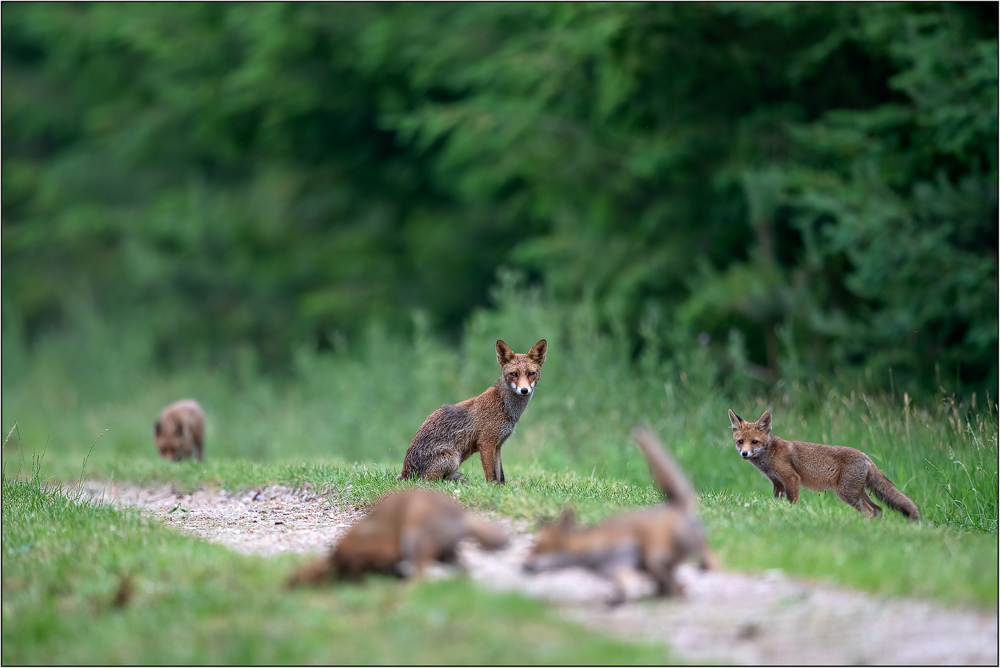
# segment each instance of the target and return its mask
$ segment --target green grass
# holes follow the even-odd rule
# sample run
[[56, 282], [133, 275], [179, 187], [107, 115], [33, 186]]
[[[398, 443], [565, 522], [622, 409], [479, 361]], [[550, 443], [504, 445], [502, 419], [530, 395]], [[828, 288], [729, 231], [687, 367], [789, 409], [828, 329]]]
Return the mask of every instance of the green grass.
[[917, 526], [887, 511], [881, 521], [870, 521], [846, 506], [832, 493], [804, 495], [797, 506], [755, 495], [708, 495], [701, 504], [703, 518], [726, 567], [755, 573], [777, 568], [804, 578], [891, 596], [909, 596], [929, 599], [950, 605], [971, 606], [995, 612], [997, 604], [997, 542], [995, 536], [956, 532], [947, 527]]
[[[472, 326], [464, 349], [454, 350], [424, 339], [408, 345], [373, 334], [365, 347], [350, 354], [322, 356], [300, 354], [296, 376], [280, 379], [246, 372], [228, 373], [197, 366], [166, 374], [116, 355], [120, 349], [107, 343], [77, 350], [64, 341], [43, 342], [32, 356], [17, 350], [3, 352], [3, 433], [18, 425], [3, 451], [4, 461], [20, 460], [45, 450], [46, 474], [65, 481], [77, 478], [85, 458], [91, 475], [186, 477], [187, 469], [160, 463], [152, 444], [152, 425], [163, 405], [183, 396], [198, 397], [208, 413], [207, 470], [219, 462], [251, 472], [277, 462], [356, 463], [398, 469], [410, 439], [427, 415], [441, 405], [481, 393], [497, 376], [491, 338]], [[976, 408], [943, 394], [917, 404], [897, 395], [876, 395], [819, 384], [779, 386], [730, 398], [709, 381], [662, 364], [642, 369], [629, 364], [621, 350], [604, 338], [562, 349], [554, 335], [538, 392], [504, 451], [505, 468], [574, 474], [633, 485], [648, 483], [648, 470], [628, 435], [637, 422], [648, 420], [678, 458], [700, 492], [769, 496], [769, 483], [733, 452], [727, 407], [752, 420], [769, 406], [774, 414], [775, 433], [790, 438], [855, 446], [869, 454], [890, 478], [918, 504], [927, 523], [997, 535], [997, 426], [995, 406], [980, 398]], [[482, 476], [478, 457], [470, 458], [462, 468], [470, 478]], [[527, 350], [528, 342], [514, 342], [516, 350]]]
[[[206, 362], [164, 372], [149, 364], [150, 352], [124, 334], [100, 328], [84, 336], [44, 338], [29, 352], [13, 337], [3, 338], [3, 432], [18, 427], [3, 451], [4, 459], [29, 457], [35, 451], [47, 451], [45, 474], [72, 480], [93, 447], [87, 469], [98, 476], [155, 461], [152, 426], [163, 405], [182, 397], [196, 397], [208, 413], [207, 461], [240, 460], [249, 466], [276, 462], [339, 461], [399, 468], [413, 433], [434, 409], [482, 393], [499, 375], [493, 347], [499, 336], [522, 352], [544, 334], [549, 339], [549, 352], [537, 393], [504, 451], [504, 464], [558, 473], [566, 471], [634, 485], [648, 482], [648, 472], [629, 435], [636, 422], [648, 421], [667, 443], [701, 491], [767, 495], [768, 482], [733, 452], [727, 408], [750, 420], [771, 407], [775, 433], [793, 439], [849, 445], [864, 450], [919, 507], [929, 523], [997, 535], [998, 486], [996, 397], [978, 397], [977, 404], [941, 393], [910, 402], [897, 393], [877, 394], [824, 381], [757, 386], [726, 392], [717, 385], [711, 361], [700, 346], [672, 361], [647, 356], [632, 364], [626, 347], [528, 296], [514, 294], [500, 311], [480, 313], [471, 320], [461, 346], [448, 346], [419, 332], [411, 343], [373, 331], [348, 352], [322, 355], [300, 350], [292, 376], [278, 377], [258, 373], [249, 352], [240, 368], [221, 370]], [[476, 456], [464, 464], [467, 475], [482, 475]]]
[[[219, 370], [206, 362], [165, 372], [150, 365], [148, 349], [104, 329], [85, 337], [44, 339], [29, 352], [5, 336], [3, 382], [4, 468], [4, 639], [11, 619], [24, 637], [9, 662], [104, 662], [160, 660], [167, 662], [411, 662], [389, 642], [374, 642], [366, 649], [338, 639], [335, 660], [323, 619], [358, 620], [373, 617], [354, 637], [389, 632], [405, 622], [417, 637], [436, 637], [420, 616], [434, 607], [449, 610], [451, 590], [471, 600], [468, 624], [487, 624], [492, 606], [510, 610], [494, 634], [516, 638], [532, 614], [547, 615], [537, 604], [474, 590], [469, 583], [405, 585], [379, 580], [360, 588], [338, 588], [328, 594], [280, 594], [278, 584], [293, 562], [245, 559], [106, 510], [78, 535], [71, 515], [91, 512], [76, 504], [32, 529], [17, 529], [18, 504], [7, 500], [8, 490], [30, 481], [32, 457], [45, 452], [40, 475], [50, 483], [76, 481], [85, 462], [88, 478], [139, 482], [170, 481], [182, 488], [206, 485], [236, 489], [274, 482], [351, 490], [359, 502], [408, 484], [394, 481], [410, 438], [430, 411], [482, 392], [498, 375], [492, 344], [501, 336], [519, 352], [546, 336], [550, 349], [536, 396], [503, 451], [508, 486], [486, 486], [477, 456], [462, 465], [471, 482], [459, 491], [464, 502], [475, 509], [536, 520], [554, 517], [566, 503], [575, 506], [583, 521], [595, 521], [624, 509], [660, 502], [643, 460], [629, 438], [632, 425], [647, 420], [669, 446], [702, 496], [701, 510], [711, 541], [728, 569], [758, 572], [779, 567], [790, 574], [893, 596], [915, 596], [949, 604], [997, 609], [997, 411], [994, 397], [956, 398], [945, 392], [917, 399], [829, 381], [720, 389], [710, 362], [697, 347], [671, 361], [645, 356], [633, 364], [624, 345], [547, 310], [529, 297], [472, 319], [461, 346], [449, 347], [420, 333], [409, 343], [373, 332], [352, 350], [334, 355], [297, 354], [294, 373], [281, 378], [258, 373], [249, 354], [240, 368]], [[913, 526], [888, 509], [880, 521], [868, 521], [833, 496], [804, 490], [798, 506], [771, 499], [769, 482], [734, 452], [726, 408], [752, 420], [771, 407], [775, 433], [789, 438], [854, 446], [868, 453], [897, 486], [918, 504], [925, 521]], [[205, 464], [160, 461], [153, 446], [152, 425], [162, 405], [188, 395], [200, 400], [209, 418]], [[523, 662], [574, 662], [574, 647], [541, 638], [536, 648], [521, 647]], [[125, 571], [138, 573], [133, 617], [105, 605]], [[150, 637], [161, 623], [181, 634], [171, 615], [192, 625], [205, 641], [195, 649]], [[424, 661], [499, 662], [490, 648], [463, 657], [427, 647]], [[122, 526], [123, 518], [135, 525], [122, 549], [105, 541], [97, 527]], [[43, 558], [29, 532], [45, 530], [52, 545], [76, 545]], [[365, 597], [385, 601], [393, 613], [360, 613], [349, 606]], [[215, 587], [226, 582], [204, 611], [192, 602], [202, 589]], [[294, 627], [311, 640], [280, 642], [273, 629]], [[654, 660], [641, 648], [612, 662]], [[41, 511], [24, 511], [27, 525], [37, 523]]]
[[[140, 513], [97, 504], [82, 504], [56, 489], [45, 489], [36, 478], [11, 479], [3, 472], [3, 663], [8, 664], [302, 664], [597, 663], [663, 664], [673, 661], [663, 647], [620, 642], [562, 621], [536, 600], [484, 590], [464, 578], [406, 584], [387, 578], [370, 578], [364, 583], [286, 592], [282, 584], [296, 561], [287, 557], [268, 559], [239, 556], [226, 549], [177, 534], [145, 519]], [[127, 598], [118, 595], [125, 578], [132, 592]]]

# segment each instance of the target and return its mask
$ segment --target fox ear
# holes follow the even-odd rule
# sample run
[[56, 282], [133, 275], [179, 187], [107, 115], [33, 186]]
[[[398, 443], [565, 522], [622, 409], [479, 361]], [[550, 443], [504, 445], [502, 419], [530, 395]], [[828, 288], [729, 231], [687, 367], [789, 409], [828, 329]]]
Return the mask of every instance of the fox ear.
[[740, 427], [745, 421], [737, 415], [736, 415], [730, 408], [728, 412], [732, 427], [735, 430], [740, 428]]
[[562, 512], [556, 522], [557, 526], [562, 529], [570, 529], [575, 523], [575, 513], [571, 508], [567, 507]]
[[769, 433], [771, 429], [772, 423], [772, 417], [770, 411], [766, 410], [762, 415], [757, 422], [758, 427], [763, 431]]
[[545, 339], [542, 339], [535, 344], [528, 352], [528, 357], [540, 365], [544, 363], [546, 357], [547, 343]]
[[162, 433], [162, 426], [160, 420], [157, 420], [154, 425], [154, 430], [155, 436], [160, 436]]
[[502, 366], [512, 361], [516, 358], [515, 354], [511, 348], [502, 340], [497, 340], [496, 347], [497, 359], [498, 363]]

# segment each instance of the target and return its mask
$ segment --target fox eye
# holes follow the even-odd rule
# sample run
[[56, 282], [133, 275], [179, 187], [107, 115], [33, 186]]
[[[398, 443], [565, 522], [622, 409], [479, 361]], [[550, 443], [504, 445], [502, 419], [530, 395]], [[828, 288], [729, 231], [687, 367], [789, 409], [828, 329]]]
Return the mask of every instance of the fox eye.
[[508, 375], [512, 378], [516, 378], [518, 375], [518, 373], [516, 372], [512, 372]]
[[743, 444], [744, 440], [742, 439], [738, 439], [737, 442], [737, 444]]
[[538, 374], [535, 373], [537, 372], [532, 371], [528, 372], [528, 374], [529, 377], [533, 377]]
[[758, 444], [758, 440], [753, 440], [752, 443], [753, 444], [755, 445]]

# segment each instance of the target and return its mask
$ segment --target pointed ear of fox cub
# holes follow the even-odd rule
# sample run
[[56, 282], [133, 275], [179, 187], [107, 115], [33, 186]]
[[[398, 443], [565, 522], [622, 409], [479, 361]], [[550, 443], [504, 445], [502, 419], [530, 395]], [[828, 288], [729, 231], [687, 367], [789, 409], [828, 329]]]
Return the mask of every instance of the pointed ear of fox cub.
[[770, 433], [771, 429], [772, 421], [772, 417], [770, 411], [766, 410], [762, 415], [757, 422], [758, 428], [766, 433]]
[[542, 339], [535, 344], [528, 352], [528, 358], [536, 362], [540, 365], [544, 363], [546, 357], [547, 343], [545, 339]]
[[497, 361], [502, 366], [514, 360], [515, 358], [515, 352], [502, 340], [497, 340], [496, 345]]
[[[766, 433], [770, 433], [772, 424], [772, 418], [770, 410], [766, 410], [755, 424], [762, 431]], [[737, 430], [747, 422], [737, 415], [730, 409], [728, 412], [733, 430]]]

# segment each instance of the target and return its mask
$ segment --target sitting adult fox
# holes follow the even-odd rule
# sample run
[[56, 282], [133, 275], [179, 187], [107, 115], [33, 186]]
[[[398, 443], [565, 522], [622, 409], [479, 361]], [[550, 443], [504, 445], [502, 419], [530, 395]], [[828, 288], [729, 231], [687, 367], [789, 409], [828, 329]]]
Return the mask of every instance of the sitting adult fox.
[[882, 514], [882, 508], [872, 501], [865, 491], [866, 486], [879, 499], [911, 520], [919, 520], [920, 514], [916, 504], [895, 487], [891, 481], [878, 469], [869, 456], [855, 448], [786, 440], [771, 434], [771, 413], [767, 409], [756, 423], [748, 423], [729, 409], [735, 447], [742, 457], [760, 470], [772, 482], [774, 498], [784, 495], [793, 504], [798, 502], [800, 484], [816, 491], [834, 490], [840, 499], [868, 517], [876, 517]]
[[479, 451], [485, 476], [487, 482], [505, 483], [500, 454], [501, 447], [513, 433], [519, 418], [528, 405], [540, 376], [540, 369], [545, 360], [547, 344], [544, 339], [536, 343], [527, 354], [516, 354], [502, 339], [496, 342], [497, 360], [502, 369], [502, 375], [493, 385], [480, 395], [453, 405], [443, 405], [427, 418], [415, 435], [405, 455], [402, 471], [397, 480], [416, 476], [432, 480], [444, 479], [466, 482], [466, 477], [457, 470], [462, 463], [475, 452]]

